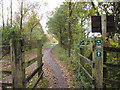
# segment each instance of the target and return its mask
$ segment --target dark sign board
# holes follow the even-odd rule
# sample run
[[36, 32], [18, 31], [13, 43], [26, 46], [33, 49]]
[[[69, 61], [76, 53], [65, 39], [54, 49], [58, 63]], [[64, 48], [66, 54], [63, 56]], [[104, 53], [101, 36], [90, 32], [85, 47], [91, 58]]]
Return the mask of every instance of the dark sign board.
[[101, 16], [91, 16], [92, 29], [92, 32], [102, 32], [101, 25]]
[[111, 16], [107, 16], [107, 32], [113, 32], [115, 29], [114, 16], [110, 15]]
[[[102, 33], [102, 29], [101, 16], [91, 16], [91, 20], [92, 28], [92, 32], [98, 32]], [[107, 32], [111, 32], [115, 30], [114, 16], [111, 15], [106, 17], [107, 21], [106, 26], [107, 24]]]

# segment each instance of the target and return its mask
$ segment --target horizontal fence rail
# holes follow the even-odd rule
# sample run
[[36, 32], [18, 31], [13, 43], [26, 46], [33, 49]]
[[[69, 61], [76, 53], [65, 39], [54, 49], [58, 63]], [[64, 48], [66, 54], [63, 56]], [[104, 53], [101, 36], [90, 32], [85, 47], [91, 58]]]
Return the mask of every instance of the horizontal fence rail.
[[[82, 55], [78, 53], [76, 54], [85, 61], [90, 67], [94, 67], [94, 63], [89, 59]], [[74, 50], [71, 51], [76, 52]]]
[[105, 51], [112, 52], [120, 52], [120, 48], [107, 47], [103, 47], [104, 52]]
[[77, 62], [80, 67], [89, 81], [92, 83], [90, 84], [94, 84], [94, 79], [93, 78], [83, 66], [78, 62]]
[[38, 57], [35, 58], [29, 61], [24, 63], [24, 69], [30, 65], [37, 61]]
[[120, 65], [116, 64], [114, 64], [104, 63], [104, 67], [113, 68], [120, 69]]
[[25, 80], [24, 83], [28, 82], [40, 69], [41, 67], [42, 69], [43, 64], [41, 64], [38, 68], [31, 73]]
[[84, 60], [89, 66], [94, 67], [94, 63], [89, 59], [78, 53], [78, 56]]
[[10, 71], [0, 71], [0, 73], [10, 75], [13, 73]]
[[11, 83], [0, 83], [0, 87], [5, 87], [14, 85]]
[[93, 46], [91, 45], [80, 45], [80, 48], [91, 50], [93, 50]]
[[35, 88], [38, 83], [42, 77], [43, 73], [43, 71], [42, 71], [37, 80], [33, 85], [32, 88]]
[[104, 83], [108, 83], [114, 85], [118, 85], [119, 86], [120, 85], [120, 81], [116, 80], [112, 80], [104, 78]]

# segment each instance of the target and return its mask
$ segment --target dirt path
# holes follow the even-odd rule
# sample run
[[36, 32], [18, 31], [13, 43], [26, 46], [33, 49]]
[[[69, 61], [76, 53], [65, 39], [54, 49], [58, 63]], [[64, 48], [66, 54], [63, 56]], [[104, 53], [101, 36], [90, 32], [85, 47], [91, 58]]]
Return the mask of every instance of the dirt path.
[[45, 49], [44, 51], [43, 54], [44, 52], [43, 60], [46, 60], [44, 61], [48, 63], [46, 64], [45, 65], [45, 66], [49, 72], [51, 74], [46, 74], [48, 73], [44, 72], [45, 73], [45, 77], [49, 80], [49, 87], [52, 88], [67, 88], [66, 82], [64, 78], [60, 67], [52, 56], [51, 54], [52, 50], [53, 49], [55, 45], [50, 45], [52, 46], [48, 46], [46, 51]]
[[[52, 49], [53, 49], [55, 45], [50, 45], [52, 46], [48, 46], [48, 47], [43, 49], [43, 56], [44, 54], [43, 59], [44, 66], [43, 64], [44, 77], [49, 81], [48, 89], [49, 88], [67, 88], [68, 84], [67, 86], [66, 81], [64, 77], [65, 74], [62, 73], [64, 73], [61, 68], [59, 64], [60, 63], [57, 63], [55, 59], [52, 55]], [[32, 72], [37, 68], [37, 62], [34, 63], [30, 65], [30, 66], [26, 68], [26, 76], [30, 74]], [[25, 56], [25, 58], [27, 58], [31, 59], [36, 57], [37, 55], [36, 51], [35, 53]], [[11, 75], [7, 77], [2, 80], [2, 82], [11, 82]]]

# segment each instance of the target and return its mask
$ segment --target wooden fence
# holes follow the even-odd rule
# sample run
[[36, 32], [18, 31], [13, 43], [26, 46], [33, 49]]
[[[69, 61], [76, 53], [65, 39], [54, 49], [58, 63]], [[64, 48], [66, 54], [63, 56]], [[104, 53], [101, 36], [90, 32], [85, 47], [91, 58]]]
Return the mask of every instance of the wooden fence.
[[0, 48], [2, 52], [1, 51], [0, 53], [2, 53], [2, 57], [3, 57], [10, 52], [10, 46], [8, 45], [4, 45], [0, 46]]
[[[104, 75], [103, 82], [104, 80], [103, 84], [104, 82], [104, 86], [106, 89], [106, 84], [111, 84], [112, 86], [116, 86], [120, 88], [120, 79], [118, 80], [116, 80], [108, 79], [106, 73], [107, 75], [107, 68], [110, 68], [114, 70], [120, 70], [120, 64], [108, 63], [107, 62], [107, 52], [112, 53], [110, 52], [115, 52], [119, 53], [120, 52], [120, 48], [108, 47], [103, 47], [104, 53], [103, 63]], [[119, 77], [120, 77], [120, 76], [119, 75]]]
[[[85, 49], [92, 50], [93, 47], [92, 46], [88, 46], [87, 44], [87, 46], [83, 45], [80, 45], [80, 50], [79, 48], [80, 53], [75, 53], [75, 50], [70, 50], [72, 51], [71, 56], [72, 58], [76, 57], [76, 54], [78, 58], [80, 58], [80, 61], [77, 61], [78, 66], [79, 66], [81, 71], [83, 71], [83, 72], [88, 80], [89, 80], [92, 85], [94, 85], [95, 81], [94, 83], [94, 80], [93, 75], [92, 77], [89, 73], [84, 67], [81, 63], [82, 61], [81, 60], [83, 60], [85, 64], [86, 62], [88, 65], [89, 66], [92, 68], [94, 68], [94, 62], [89, 59], [83, 55], [82, 56], [83, 50], [81, 49]], [[74, 62], [73, 60], [72, 62]], [[75, 56], [74, 57], [74, 55], [75, 55]], [[83, 81], [83, 80], [82, 79], [82, 81]], [[85, 87], [86, 87], [86, 86], [85, 85]]]
[[[43, 67], [42, 58], [42, 40], [38, 40], [37, 43], [37, 57], [29, 61], [25, 62], [24, 53], [25, 55], [24, 51], [25, 53], [26, 49], [27, 46], [24, 46], [24, 44], [23, 40], [10, 40], [10, 53], [11, 57], [10, 55], [11, 59], [11, 71], [2, 71], [3, 74], [7, 74], [11, 75], [12, 73], [12, 83], [0, 83], [1, 86], [3, 87], [12, 86], [14, 88], [26, 88], [26, 83], [30, 81], [33, 77], [34, 75], [38, 73], [38, 79], [36, 80], [31, 88], [34, 88], [42, 78], [43, 74], [42, 65]], [[37, 60], [37, 65], [38, 65], [37, 69], [34, 70], [31, 74], [26, 77], [28, 78], [25, 78], [25, 69], [32, 64], [36, 62]]]
[[[77, 61], [77, 63], [80, 67], [80, 71], [82, 71], [90, 83], [92, 84], [92, 88], [106, 88], [106, 84], [108, 83], [112, 85], [118, 85], [116, 86], [120, 87], [120, 81], [118, 80], [111, 80], [107, 78], [106, 77], [107, 70], [104, 68], [109, 68], [120, 69], [120, 65], [115, 64], [111, 64], [105, 63], [107, 60], [106, 56], [107, 57], [106, 51], [107, 52], [120, 52], [120, 48], [104, 47], [102, 44], [102, 53], [101, 58], [97, 58], [96, 55], [96, 40], [94, 40], [93, 43], [93, 45], [80, 45], [79, 50], [81, 52], [76, 54], [75, 50], [70, 50], [72, 51], [71, 56], [72, 59], [77, 56], [79, 59], [80, 57], [80, 61]], [[89, 59], [83, 55], [83, 49], [89, 50], [91, 51], [90, 58], [92, 59]], [[85, 64], [87, 63], [88, 66], [92, 68], [92, 72], [91, 70], [92, 75], [86, 70], [82, 64]], [[82, 63], [81, 59], [82, 61], [83, 59], [84, 63]], [[72, 62], [74, 62], [73, 59]]]

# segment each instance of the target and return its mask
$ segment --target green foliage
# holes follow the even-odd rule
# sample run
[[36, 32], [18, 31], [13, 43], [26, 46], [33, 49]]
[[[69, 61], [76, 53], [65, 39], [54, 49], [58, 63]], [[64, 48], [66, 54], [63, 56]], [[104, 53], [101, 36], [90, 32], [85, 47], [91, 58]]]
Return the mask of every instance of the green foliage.
[[59, 60], [64, 61], [62, 60], [66, 60], [66, 55], [64, 49], [62, 48], [58, 45], [56, 45], [54, 49], [53, 50], [53, 51], [55, 54], [59, 59]]
[[64, 4], [59, 7], [61, 8], [57, 8], [57, 9], [54, 15], [52, 16], [54, 17], [49, 18], [49, 20], [47, 24], [49, 33], [50, 33], [58, 40], [60, 45], [64, 47], [62, 48], [65, 48], [66, 49], [68, 45], [68, 24], [70, 21], [71, 25], [71, 32], [72, 38], [71, 36], [72, 45], [70, 46], [75, 47], [73, 46], [81, 40], [81, 39], [85, 39], [85, 37], [86, 31], [85, 33], [86, 28], [83, 26], [88, 24], [87, 22], [86, 24], [86, 19], [87, 21], [90, 16], [92, 12], [92, 11], [88, 13], [87, 11], [92, 9], [93, 8], [88, 8], [89, 5], [90, 7], [90, 3], [82, 3], [76, 2], [78, 3], [72, 3], [71, 8], [72, 8], [71, 12], [72, 10], [72, 14], [70, 18], [71, 19], [68, 19], [69, 9], [68, 11], [68, 6], [69, 6], [67, 2], [64, 3]]
[[46, 47], [54, 44], [55, 43], [51, 43], [47, 42], [43, 44], [43, 47]]

